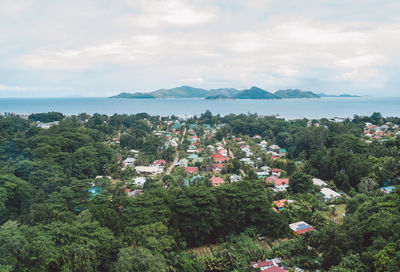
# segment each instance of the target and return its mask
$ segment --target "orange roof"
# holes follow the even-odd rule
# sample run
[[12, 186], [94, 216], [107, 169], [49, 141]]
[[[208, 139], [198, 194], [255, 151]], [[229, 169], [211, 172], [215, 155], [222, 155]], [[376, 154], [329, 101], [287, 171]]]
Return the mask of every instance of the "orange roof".
[[213, 176], [210, 180], [213, 186], [219, 186], [221, 184], [225, 183], [223, 179], [219, 177]]
[[285, 184], [289, 185], [289, 180], [288, 178], [284, 179], [282, 179], [278, 178], [274, 180], [275, 186], [279, 186], [283, 184]]

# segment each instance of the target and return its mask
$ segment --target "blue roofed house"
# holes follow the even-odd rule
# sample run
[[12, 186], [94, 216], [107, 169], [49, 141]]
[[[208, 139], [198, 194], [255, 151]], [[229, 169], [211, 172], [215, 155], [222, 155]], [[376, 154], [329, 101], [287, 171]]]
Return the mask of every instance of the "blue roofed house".
[[385, 193], [388, 194], [389, 194], [397, 188], [394, 186], [384, 186], [386, 187], [381, 187], [380, 190]]
[[196, 154], [192, 154], [189, 156], [188, 157], [189, 160], [193, 160], [198, 158], [198, 155]]

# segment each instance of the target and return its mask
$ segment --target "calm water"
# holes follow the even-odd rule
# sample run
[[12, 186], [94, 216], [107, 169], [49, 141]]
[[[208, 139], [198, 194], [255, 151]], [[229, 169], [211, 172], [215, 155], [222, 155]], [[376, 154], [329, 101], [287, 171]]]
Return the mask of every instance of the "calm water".
[[337, 98], [303, 99], [263, 100], [214, 100], [192, 99], [120, 99], [98, 98], [0, 98], [0, 113], [7, 112], [23, 113], [27, 114], [34, 113], [54, 111], [61, 112], [65, 114], [76, 114], [84, 112], [89, 114], [98, 113], [110, 115], [117, 113], [123, 113], [130, 114], [144, 112], [153, 115], [160, 115], [164, 116], [174, 114], [180, 116], [199, 114], [203, 113], [208, 110], [215, 114], [225, 115], [231, 113], [256, 113], [265, 115], [276, 114], [289, 119], [300, 118], [310, 118], [351, 117], [355, 114], [362, 115], [370, 115], [374, 112], [380, 112], [385, 116], [400, 116], [400, 98], [380, 98], [365, 97], [361, 98]]

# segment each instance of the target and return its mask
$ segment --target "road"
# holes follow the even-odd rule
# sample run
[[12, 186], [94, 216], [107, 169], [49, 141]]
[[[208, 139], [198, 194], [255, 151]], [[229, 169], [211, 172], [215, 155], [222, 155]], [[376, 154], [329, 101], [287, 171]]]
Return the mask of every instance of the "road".
[[178, 164], [179, 158], [179, 148], [181, 145], [185, 137], [186, 133], [186, 126], [184, 130], [184, 131], [177, 147], [176, 148], [176, 152], [174, 160], [170, 166], [168, 168], [165, 174], [168, 175], [170, 174], [174, 167], [177, 162]]

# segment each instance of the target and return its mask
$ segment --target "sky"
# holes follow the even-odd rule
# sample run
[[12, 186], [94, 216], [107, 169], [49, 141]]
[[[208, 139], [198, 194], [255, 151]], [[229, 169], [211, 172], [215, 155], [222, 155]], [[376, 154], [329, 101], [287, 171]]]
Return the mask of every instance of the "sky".
[[392, 0], [181, 0], [0, 0], [0, 97], [24, 97], [109, 96], [123, 92], [148, 91], [185, 85], [208, 89], [231, 87], [241, 89], [257, 86], [270, 91], [292, 88], [331, 94], [350, 93], [360, 95], [385, 96], [400, 96], [400, 0]]

